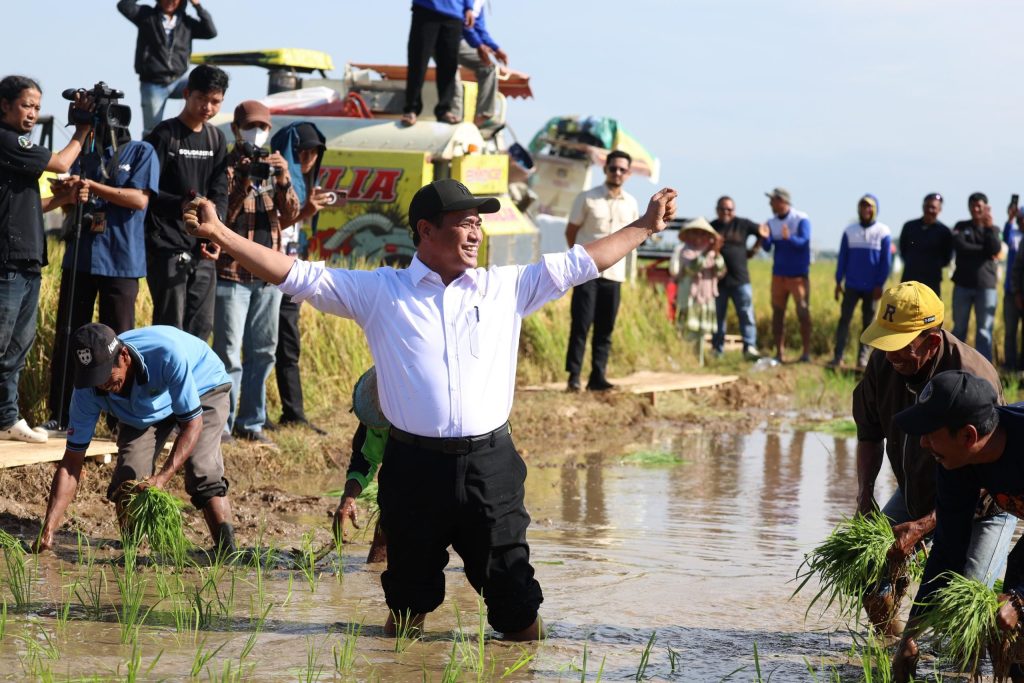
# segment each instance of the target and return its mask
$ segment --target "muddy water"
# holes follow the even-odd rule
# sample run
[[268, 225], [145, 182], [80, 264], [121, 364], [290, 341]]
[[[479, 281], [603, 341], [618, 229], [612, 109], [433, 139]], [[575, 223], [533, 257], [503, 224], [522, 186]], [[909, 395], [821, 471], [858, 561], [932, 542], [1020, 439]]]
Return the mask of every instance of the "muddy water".
[[[547, 642], [522, 649], [490, 641], [484, 651], [486, 678], [496, 679], [524, 653], [534, 658], [511, 678], [523, 680], [580, 680], [586, 646], [588, 680], [595, 680], [603, 661], [602, 680], [633, 679], [652, 631], [657, 633], [645, 674], [656, 680], [705, 681], [754, 679], [753, 646], [757, 643], [763, 673], [781, 681], [811, 680], [805, 662], [835, 661], [850, 645], [828, 619], [804, 621], [805, 599], [789, 600], [794, 572], [804, 553], [854, 508], [856, 474], [853, 440], [811, 433], [761, 431], [750, 434], [681, 433], [668, 424], [638, 449], [679, 455], [682, 463], [652, 466], [621, 463], [621, 458], [594, 453], [573, 466], [531, 467], [528, 484], [533, 559], [546, 596], [542, 611], [550, 632]], [[273, 606], [251, 653], [243, 662], [249, 680], [316, 680], [306, 676], [311, 660], [324, 681], [335, 677], [332, 649], [342, 643], [346, 626], [363, 623], [350, 679], [439, 680], [452, 650], [457, 606], [464, 631], [473, 633], [478, 619], [476, 600], [454, 555], [447, 572], [448, 600], [428, 621], [427, 636], [396, 653], [394, 641], [379, 636], [384, 604], [379, 587], [379, 566], [365, 565], [366, 540], [347, 546], [340, 581], [333, 573], [333, 555], [319, 565], [324, 572], [312, 592], [298, 571], [270, 571], [263, 599]], [[42, 561], [30, 614], [9, 614], [0, 652], [0, 675], [15, 681], [48, 669], [59, 679], [72, 676], [124, 677], [132, 648], [121, 644], [117, 620], [109, 606], [99, 622], [75, 605], [65, 627], [54, 616], [60, 588], [83, 574], [71, 551]], [[258, 608], [253, 571], [237, 571], [232, 605], [193, 641], [191, 635], [175, 633], [166, 601], [158, 604], [153, 569], [142, 570], [148, 581], [146, 605], [156, 607], [138, 639], [143, 672], [163, 652], [145, 679], [187, 678], [198, 652], [220, 649], [202, 669], [202, 680], [220, 680], [226, 665], [236, 670]], [[301, 480], [284, 487], [303, 494], [316, 493], [318, 484]], [[877, 489], [880, 498], [892, 491], [892, 479], [884, 470]], [[106, 605], [119, 600], [110, 569]], [[222, 596], [230, 594], [230, 580], [220, 580]]]

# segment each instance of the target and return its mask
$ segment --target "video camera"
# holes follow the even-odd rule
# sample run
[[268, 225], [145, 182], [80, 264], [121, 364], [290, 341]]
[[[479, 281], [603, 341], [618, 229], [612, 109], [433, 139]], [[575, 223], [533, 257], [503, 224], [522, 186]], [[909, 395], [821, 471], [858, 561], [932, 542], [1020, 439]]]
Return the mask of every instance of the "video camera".
[[268, 180], [270, 177], [279, 175], [283, 170], [273, 166], [265, 161], [261, 161], [269, 156], [271, 152], [246, 141], [241, 141], [235, 144], [241, 158], [248, 158], [251, 162], [246, 166], [237, 166], [238, 170], [254, 181], [260, 182]]
[[[90, 89], [67, 89], [62, 92], [62, 97], [73, 102], [69, 106], [68, 119], [71, 124], [92, 124], [95, 129], [106, 127], [113, 136], [119, 131], [127, 131], [131, 120], [131, 109], [126, 105], [119, 104], [119, 100], [124, 97], [124, 92], [109, 87], [101, 80]], [[94, 105], [93, 111], [89, 112], [75, 106], [74, 101], [77, 94], [85, 94], [90, 95]]]

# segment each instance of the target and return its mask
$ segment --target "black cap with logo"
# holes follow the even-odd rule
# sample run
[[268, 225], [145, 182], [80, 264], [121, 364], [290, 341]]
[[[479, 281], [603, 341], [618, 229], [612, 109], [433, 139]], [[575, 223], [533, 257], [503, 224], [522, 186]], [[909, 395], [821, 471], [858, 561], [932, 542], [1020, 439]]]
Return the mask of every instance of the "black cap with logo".
[[894, 418], [898, 427], [907, 434], [917, 436], [931, 433], [947, 426], [978, 425], [988, 419], [995, 410], [998, 403], [998, 396], [994, 387], [986, 380], [961, 370], [952, 370], [938, 373], [922, 389], [916, 404], [896, 414]]
[[410, 224], [414, 231], [420, 219], [429, 219], [439, 214], [476, 208], [481, 213], [496, 213], [500, 208], [499, 199], [492, 197], [475, 197], [465, 185], [453, 178], [434, 181], [418, 190], [412, 199], [409, 209]]
[[74, 386], [79, 389], [94, 387], [104, 384], [110, 377], [113, 366], [121, 347], [121, 342], [111, 328], [99, 323], [89, 323], [77, 329], [72, 338], [72, 350], [74, 362]]

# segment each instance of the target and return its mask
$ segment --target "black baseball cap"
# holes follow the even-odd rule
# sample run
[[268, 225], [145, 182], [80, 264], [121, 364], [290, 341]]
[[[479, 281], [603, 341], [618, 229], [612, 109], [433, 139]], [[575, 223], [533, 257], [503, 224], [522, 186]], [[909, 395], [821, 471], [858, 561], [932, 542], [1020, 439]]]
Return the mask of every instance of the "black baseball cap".
[[492, 197], [475, 197], [465, 185], [453, 178], [434, 181], [418, 190], [412, 199], [409, 210], [410, 227], [414, 230], [420, 219], [429, 219], [439, 214], [476, 208], [481, 213], [496, 213], [500, 208], [499, 199]]
[[120, 351], [121, 343], [111, 328], [99, 323], [89, 323], [77, 329], [72, 338], [72, 345], [74, 364], [74, 384], [76, 388], [81, 389], [99, 386], [107, 382], [116, 359]]
[[989, 418], [996, 409], [998, 398], [995, 388], [986, 380], [961, 370], [951, 370], [936, 374], [921, 391], [916, 404], [896, 414], [894, 419], [901, 430], [910, 435], [922, 435], [934, 432], [943, 427], [957, 427], [969, 424], [977, 426]]

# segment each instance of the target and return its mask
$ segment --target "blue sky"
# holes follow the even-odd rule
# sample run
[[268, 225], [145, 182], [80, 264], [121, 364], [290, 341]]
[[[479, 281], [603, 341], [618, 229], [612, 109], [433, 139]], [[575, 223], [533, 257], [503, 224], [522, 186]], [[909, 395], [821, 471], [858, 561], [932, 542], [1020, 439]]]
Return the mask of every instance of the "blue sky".
[[[716, 197], [728, 193], [736, 199], [739, 214], [762, 221], [768, 212], [763, 192], [779, 184], [793, 191], [794, 205], [808, 213], [814, 224], [814, 248], [834, 250], [862, 192], [872, 192], [880, 198], [881, 218], [897, 232], [904, 221], [919, 215], [921, 196], [935, 190], [947, 197], [942, 219], [950, 224], [967, 216], [966, 196], [976, 190], [987, 192], [1001, 222], [1011, 192], [1024, 192], [1018, 169], [1024, 164], [1020, 109], [1024, 106], [1020, 28], [1024, 19], [1024, 3], [1014, 0], [633, 0], [624, 3], [608, 0], [491, 0], [489, 28], [518, 68], [532, 75], [535, 100], [513, 100], [509, 120], [520, 138], [527, 141], [550, 116], [575, 113], [613, 116], [662, 159], [662, 182], [681, 191], [680, 215], [712, 214]], [[338, 69], [347, 61], [404, 63], [410, 4], [407, 0], [289, 0], [283, 3], [205, 0], [220, 32], [216, 40], [195, 42], [196, 52], [302, 46], [330, 52]], [[67, 113], [59, 91], [101, 80], [124, 90], [138, 120], [138, 82], [132, 68], [136, 29], [116, 12], [114, 0], [63, 1], [30, 5], [22, 17], [26, 30], [9, 32], [0, 50], [6, 69], [38, 78], [44, 88], [43, 109], [63, 122]], [[265, 94], [266, 80], [263, 69], [235, 68], [225, 107]], [[635, 178], [629, 189], [643, 201], [655, 187]]]

